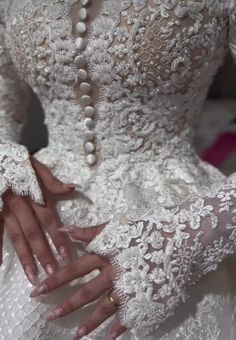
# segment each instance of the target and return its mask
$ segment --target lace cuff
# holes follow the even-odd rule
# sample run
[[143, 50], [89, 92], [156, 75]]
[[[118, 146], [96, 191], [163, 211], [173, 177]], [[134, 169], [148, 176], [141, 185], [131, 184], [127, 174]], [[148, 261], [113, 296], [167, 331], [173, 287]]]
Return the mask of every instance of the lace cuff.
[[3, 193], [10, 189], [14, 192], [19, 195], [27, 195], [31, 197], [36, 203], [42, 204], [44, 203], [43, 198], [39, 184], [35, 173], [30, 161], [29, 156], [27, 149], [23, 146], [12, 143], [8, 143], [0, 142], [0, 211], [3, 207], [3, 203], [2, 198]]
[[204, 275], [216, 269], [222, 260], [235, 252], [236, 236], [236, 182], [234, 176], [206, 198], [198, 197], [181, 205], [171, 208], [157, 207], [144, 212], [142, 217], [137, 220], [130, 219], [128, 213], [122, 214], [117, 214], [98, 236], [88, 245], [87, 251], [108, 257], [117, 270], [117, 276], [114, 281], [114, 288], [121, 301], [120, 318], [122, 324], [136, 333], [144, 336], [153, 332], [171, 316], [173, 315], [177, 307], [181, 302], [185, 302], [188, 297], [188, 288], [195, 283]]

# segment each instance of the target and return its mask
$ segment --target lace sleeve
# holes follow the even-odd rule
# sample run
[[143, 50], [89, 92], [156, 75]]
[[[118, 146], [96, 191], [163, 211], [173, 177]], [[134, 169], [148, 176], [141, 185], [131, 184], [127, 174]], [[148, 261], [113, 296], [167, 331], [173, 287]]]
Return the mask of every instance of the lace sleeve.
[[0, 210], [2, 209], [3, 203], [1, 198], [3, 194], [7, 189], [11, 189], [16, 193], [20, 195], [30, 195], [33, 200], [39, 203], [43, 203], [42, 196], [39, 185], [30, 161], [28, 151], [24, 146], [17, 144], [21, 127], [21, 121], [27, 108], [28, 98], [27, 87], [17, 78], [14, 66], [7, 52], [4, 36], [4, 23], [2, 11], [0, 2]]
[[207, 197], [197, 197], [178, 206], [170, 208], [158, 207], [145, 211], [140, 219], [135, 220], [131, 219], [129, 210], [124, 214], [116, 214], [100, 234], [88, 245], [87, 250], [109, 258], [117, 270], [117, 276], [114, 282], [114, 288], [121, 300], [120, 317], [122, 324], [131, 329], [134, 333], [146, 335], [153, 332], [173, 314], [180, 303], [185, 302], [188, 297], [190, 286], [196, 283], [204, 275], [216, 269], [224, 259], [235, 252], [236, 248], [236, 174], [230, 178]]
[[236, 64], [236, 5], [235, 0], [230, 0], [229, 13], [229, 47], [233, 58]]

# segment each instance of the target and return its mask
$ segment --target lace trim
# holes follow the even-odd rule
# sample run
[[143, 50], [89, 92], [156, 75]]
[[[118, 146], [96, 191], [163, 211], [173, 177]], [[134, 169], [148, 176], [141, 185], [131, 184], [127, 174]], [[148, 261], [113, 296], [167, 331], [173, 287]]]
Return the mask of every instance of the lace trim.
[[0, 211], [3, 207], [3, 203], [2, 196], [9, 188], [18, 195], [28, 195], [31, 199], [37, 203], [42, 204], [44, 203], [43, 198], [39, 184], [37, 178], [33, 169], [30, 161], [29, 156], [27, 149], [23, 146], [12, 143], [1, 142], [0, 145], [0, 207]]
[[200, 280], [202, 276], [217, 269], [218, 265], [227, 257], [235, 252], [236, 236], [236, 211], [235, 207], [236, 197], [235, 183], [232, 179], [217, 192], [213, 193], [204, 199], [199, 197], [180, 206], [169, 208], [159, 207], [144, 211], [134, 219], [135, 214], [128, 211], [115, 214], [109, 223], [101, 233], [88, 246], [86, 250], [103, 256], [107, 256], [117, 271], [114, 281], [114, 288], [121, 301], [119, 313], [122, 324], [138, 334], [149, 335], [173, 315], [178, 306], [189, 298], [188, 288]]

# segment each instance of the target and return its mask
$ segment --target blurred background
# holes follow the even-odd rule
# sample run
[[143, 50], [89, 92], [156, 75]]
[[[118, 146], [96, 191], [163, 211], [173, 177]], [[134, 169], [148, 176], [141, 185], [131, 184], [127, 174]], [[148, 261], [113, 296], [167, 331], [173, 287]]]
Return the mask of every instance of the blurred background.
[[[209, 92], [208, 98], [201, 116], [195, 128], [195, 144], [197, 151], [202, 158], [222, 170], [225, 174], [229, 174], [236, 170], [236, 65], [234, 65], [230, 55], [228, 55], [223, 66], [221, 67]], [[23, 143], [29, 148], [32, 153], [47, 145], [47, 130], [43, 123], [44, 117], [42, 109], [39, 102], [33, 93], [30, 108], [31, 113], [28, 123], [23, 132]]]

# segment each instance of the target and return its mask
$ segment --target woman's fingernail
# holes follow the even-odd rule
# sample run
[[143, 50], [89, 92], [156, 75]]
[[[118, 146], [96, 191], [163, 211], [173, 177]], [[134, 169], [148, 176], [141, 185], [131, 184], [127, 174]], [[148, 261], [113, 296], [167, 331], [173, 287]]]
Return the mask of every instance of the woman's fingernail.
[[82, 327], [78, 329], [76, 334], [75, 339], [81, 338], [82, 337], [88, 333], [88, 329], [87, 328], [83, 326], [84, 327]]
[[70, 189], [80, 191], [82, 191], [82, 187], [80, 185], [72, 183], [68, 184], [65, 184], [63, 185]]
[[118, 333], [117, 332], [113, 332], [110, 336], [109, 340], [113, 340], [117, 339], [118, 335]]
[[42, 284], [40, 285], [33, 290], [30, 295], [30, 297], [36, 297], [38, 296], [46, 293], [48, 289], [47, 288], [46, 284]]
[[59, 306], [57, 307], [51, 312], [50, 312], [46, 318], [48, 321], [52, 321], [63, 316], [64, 312], [63, 308]]
[[47, 265], [46, 266], [46, 273], [49, 275], [51, 275], [55, 273], [55, 267], [54, 269], [53, 265], [49, 264]]
[[82, 230], [82, 228], [73, 226], [69, 226], [67, 227], [62, 227], [58, 229], [59, 231], [64, 232], [70, 233], [74, 233], [78, 232]]
[[60, 247], [59, 248], [59, 252], [62, 257], [64, 260], [68, 260], [69, 256], [69, 254], [66, 248], [67, 247], [62, 246]]
[[28, 264], [27, 264], [24, 269], [25, 271], [25, 273], [29, 281], [32, 285], [35, 285], [36, 283], [35, 273], [36, 271], [34, 265]]

